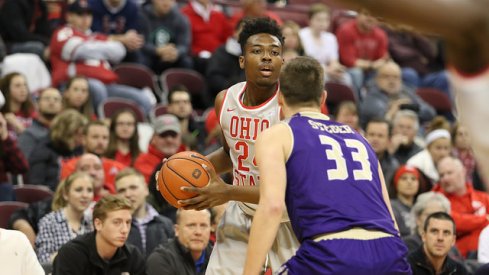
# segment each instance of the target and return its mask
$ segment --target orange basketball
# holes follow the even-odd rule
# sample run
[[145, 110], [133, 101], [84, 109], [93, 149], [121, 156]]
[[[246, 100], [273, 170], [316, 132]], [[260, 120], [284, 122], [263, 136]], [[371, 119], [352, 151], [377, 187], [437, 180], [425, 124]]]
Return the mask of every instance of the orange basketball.
[[192, 187], [205, 187], [209, 182], [210, 176], [202, 166], [204, 164], [213, 169], [213, 165], [206, 159], [206, 157], [198, 153], [190, 151], [184, 151], [171, 156], [163, 165], [158, 176], [157, 184], [160, 192], [167, 202], [175, 207], [179, 208], [177, 201], [191, 198], [197, 195], [196, 194], [180, 190], [180, 188], [185, 186]]

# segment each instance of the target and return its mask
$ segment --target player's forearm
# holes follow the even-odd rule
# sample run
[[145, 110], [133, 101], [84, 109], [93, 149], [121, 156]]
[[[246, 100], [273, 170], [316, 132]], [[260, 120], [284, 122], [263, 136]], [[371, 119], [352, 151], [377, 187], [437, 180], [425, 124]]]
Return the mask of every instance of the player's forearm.
[[232, 163], [230, 158], [228, 154], [225, 152], [223, 147], [220, 147], [220, 148], [206, 156], [211, 163], [212, 163], [217, 174], [220, 174], [231, 171], [232, 167]]
[[258, 186], [230, 186], [230, 187], [227, 193], [228, 200], [245, 202], [248, 203], [258, 204], [260, 195]]
[[274, 206], [270, 203], [266, 202], [262, 200], [254, 217], [249, 240], [244, 272], [243, 274], [250, 275], [261, 274], [262, 268], [266, 258], [267, 253], [270, 249], [276, 236], [285, 206], [281, 204]]

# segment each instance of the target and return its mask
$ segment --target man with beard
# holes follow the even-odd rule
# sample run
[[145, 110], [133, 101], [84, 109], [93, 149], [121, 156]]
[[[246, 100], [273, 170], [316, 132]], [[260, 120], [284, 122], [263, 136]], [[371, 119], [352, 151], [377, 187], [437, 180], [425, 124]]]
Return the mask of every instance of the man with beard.
[[25, 130], [19, 137], [18, 141], [18, 145], [25, 157], [28, 159], [34, 147], [42, 138], [48, 136], [49, 128], [51, 122], [57, 114], [61, 112], [62, 108], [62, 97], [60, 91], [55, 88], [45, 88], [40, 94], [38, 101], [38, 116], [33, 120], [32, 125]]

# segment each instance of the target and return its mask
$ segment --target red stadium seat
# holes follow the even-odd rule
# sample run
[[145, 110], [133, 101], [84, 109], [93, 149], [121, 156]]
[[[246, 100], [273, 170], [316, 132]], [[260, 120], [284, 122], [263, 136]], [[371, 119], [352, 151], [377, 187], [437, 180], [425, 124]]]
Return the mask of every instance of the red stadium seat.
[[24, 185], [22, 186], [14, 186], [14, 190], [16, 199], [16, 201], [28, 203], [30, 204], [31, 203], [39, 201], [53, 196], [53, 193], [48, 187], [39, 185]]
[[0, 228], [7, 228], [10, 217], [17, 209], [26, 208], [28, 207], [28, 204], [23, 202], [13, 201], [3, 201], [5, 202], [0, 202]]
[[130, 109], [136, 114], [136, 118], [138, 122], [144, 122], [146, 121], [144, 113], [140, 107], [134, 102], [130, 100], [121, 98], [109, 98], [100, 104], [99, 109], [100, 119], [111, 118], [118, 110], [125, 109]]

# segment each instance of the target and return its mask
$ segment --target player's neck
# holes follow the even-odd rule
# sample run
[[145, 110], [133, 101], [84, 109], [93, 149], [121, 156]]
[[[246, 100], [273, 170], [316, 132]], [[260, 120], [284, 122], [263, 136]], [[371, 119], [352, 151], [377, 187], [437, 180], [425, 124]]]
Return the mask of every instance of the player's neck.
[[320, 108], [314, 107], [297, 107], [285, 106], [286, 105], [282, 106], [282, 111], [285, 117], [287, 118], [292, 116], [297, 113], [302, 113], [306, 112], [313, 113], [321, 113], [321, 112]]
[[277, 84], [269, 87], [262, 87], [256, 86], [248, 82], [247, 87], [242, 97], [242, 103], [246, 106], [257, 106], [264, 103], [265, 102], [275, 95], [277, 91]]

